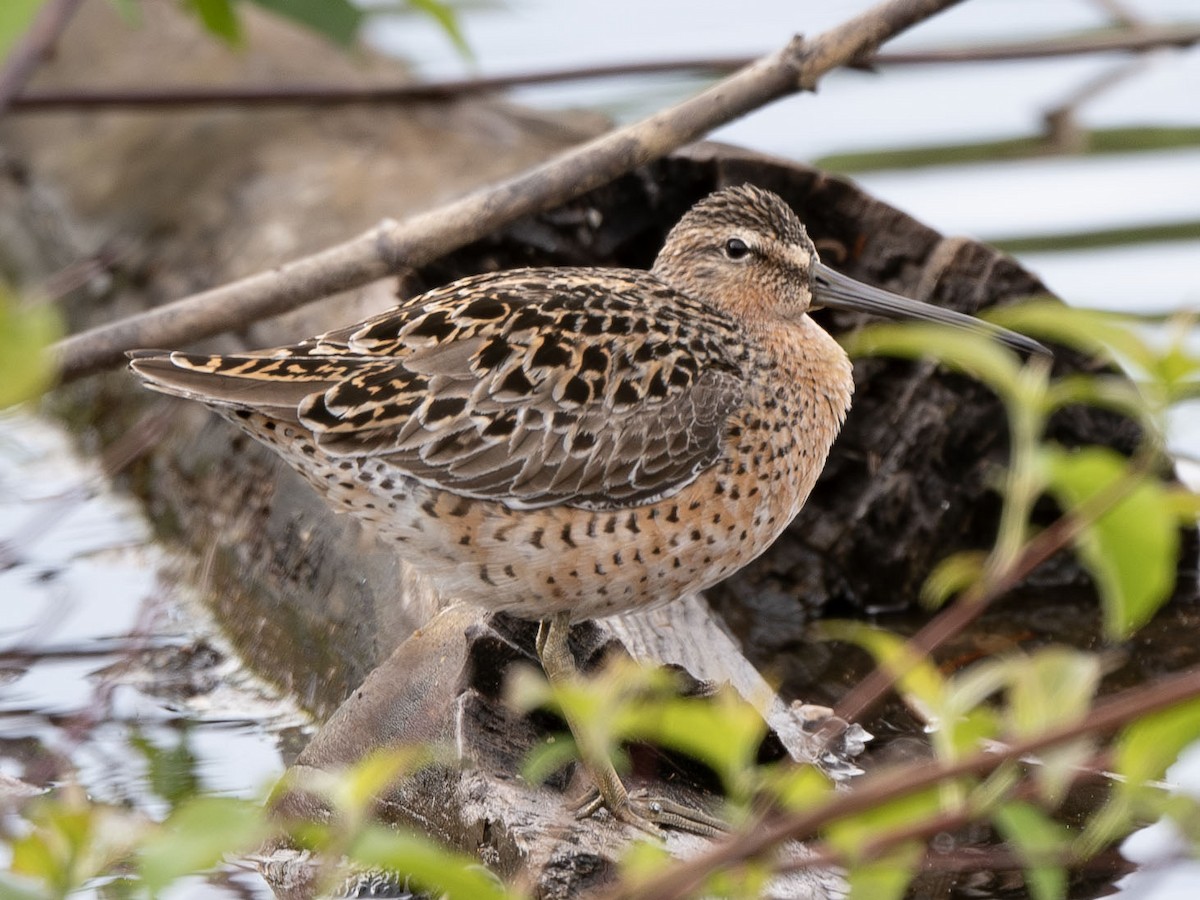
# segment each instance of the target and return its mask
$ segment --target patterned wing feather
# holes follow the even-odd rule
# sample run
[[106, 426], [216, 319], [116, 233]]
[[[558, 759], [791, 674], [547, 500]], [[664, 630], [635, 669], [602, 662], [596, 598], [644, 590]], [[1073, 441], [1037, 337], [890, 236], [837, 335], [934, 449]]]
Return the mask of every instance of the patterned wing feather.
[[172, 357], [176, 365], [208, 370], [223, 382], [217, 403], [272, 408], [281, 394], [294, 403], [293, 417], [313, 432], [320, 448], [334, 456], [379, 456], [416, 479], [443, 490], [523, 508], [563, 504], [599, 508], [635, 505], [677, 492], [721, 457], [727, 419], [740, 403], [744, 350], [734, 322], [710, 307], [674, 292], [644, 271], [518, 270], [463, 279], [368, 321], [283, 350], [251, 357]]

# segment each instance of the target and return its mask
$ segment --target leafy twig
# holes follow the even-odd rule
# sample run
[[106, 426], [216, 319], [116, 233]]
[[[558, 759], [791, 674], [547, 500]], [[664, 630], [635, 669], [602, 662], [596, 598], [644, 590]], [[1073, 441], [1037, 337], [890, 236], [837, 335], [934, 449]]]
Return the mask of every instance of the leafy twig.
[[625, 900], [682, 898], [699, 889], [709, 874], [759, 857], [787, 841], [806, 839], [832, 823], [874, 809], [890, 801], [934, 787], [957, 777], [986, 775], [1004, 764], [1087, 735], [1107, 734], [1139, 718], [1200, 697], [1200, 670], [1192, 670], [1119, 693], [1096, 705], [1086, 718], [1020, 741], [994, 752], [978, 752], [954, 762], [927, 762], [898, 766], [864, 777], [851, 792], [835, 794], [810, 809], [785, 815], [739, 834], [702, 855], [631, 887], [621, 887], [606, 895], [607, 900]]
[[[1013, 588], [1056, 553], [1072, 543], [1084, 527], [1125, 498], [1142, 480], [1153, 464], [1154, 452], [1150, 448], [1136, 457], [1123, 477], [1081, 504], [1073, 513], [1064, 515], [1027, 543], [1006, 569], [966, 593], [932, 619], [911, 637], [907, 643], [904, 658], [916, 660], [926, 657], [981, 616], [991, 603]], [[858, 720], [884, 696], [904, 674], [903, 667], [879, 666], [848, 692], [838, 704], [831, 721], [842, 720], [849, 722]]]

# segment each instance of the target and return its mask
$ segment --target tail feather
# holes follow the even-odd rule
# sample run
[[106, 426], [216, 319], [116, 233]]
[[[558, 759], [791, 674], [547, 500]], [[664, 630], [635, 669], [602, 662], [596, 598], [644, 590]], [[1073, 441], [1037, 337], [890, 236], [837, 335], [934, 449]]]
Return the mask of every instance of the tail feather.
[[325, 390], [332, 384], [327, 373], [308, 372], [300, 359], [291, 361], [289, 367], [292, 378], [264, 377], [261, 373], [267, 359], [250, 355], [217, 357], [168, 351], [139, 350], [128, 353], [130, 369], [152, 389], [163, 393], [199, 401], [214, 407], [256, 410], [286, 420], [295, 420], [298, 405], [307, 396]]

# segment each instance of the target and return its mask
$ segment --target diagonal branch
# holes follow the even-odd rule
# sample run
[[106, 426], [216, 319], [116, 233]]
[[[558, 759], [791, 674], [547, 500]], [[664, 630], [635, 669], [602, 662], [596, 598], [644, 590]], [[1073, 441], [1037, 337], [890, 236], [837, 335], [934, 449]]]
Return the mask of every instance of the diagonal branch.
[[960, 0], [888, 0], [809, 42], [794, 37], [783, 49], [765, 57], [692, 98], [641, 121], [606, 134], [522, 175], [401, 223], [385, 221], [356, 238], [276, 268], [69, 338], [55, 347], [63, 381], [70, 381], [122, 361], [124, 351], [141, 347], [179, 345], [298, 307], [304, 303], [379, 279], [404, 266], [420, 266], [441, 255], [480, 238], [508, 222], [582, 194], [698, 138], [717, 127], [783, 96], [813, 88], [822, 75], [837, 66], [862, 60], [888, 38]]

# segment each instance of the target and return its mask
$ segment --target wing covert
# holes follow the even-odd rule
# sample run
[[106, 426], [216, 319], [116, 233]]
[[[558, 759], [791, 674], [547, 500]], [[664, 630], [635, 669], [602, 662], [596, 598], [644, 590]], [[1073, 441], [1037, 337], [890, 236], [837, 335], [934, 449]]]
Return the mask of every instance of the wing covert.
[[741, 340], [732, 319], [675, 292], [644, 272], [618, 269], [599, 279], [595, 270], [556, 269], [487, 275], [485, 292], [467, 278], [355, 327], [332, 332], [295, 349], [346, 374], [298, 403], [299, 421], [312, 430], [320, 447], [331, 455], [379, 456], [427, 485], [524, 509], [559, 504], [604, 508], [640, 504], [678, 491], [721, 457], [727, 419], [742, 398]]

